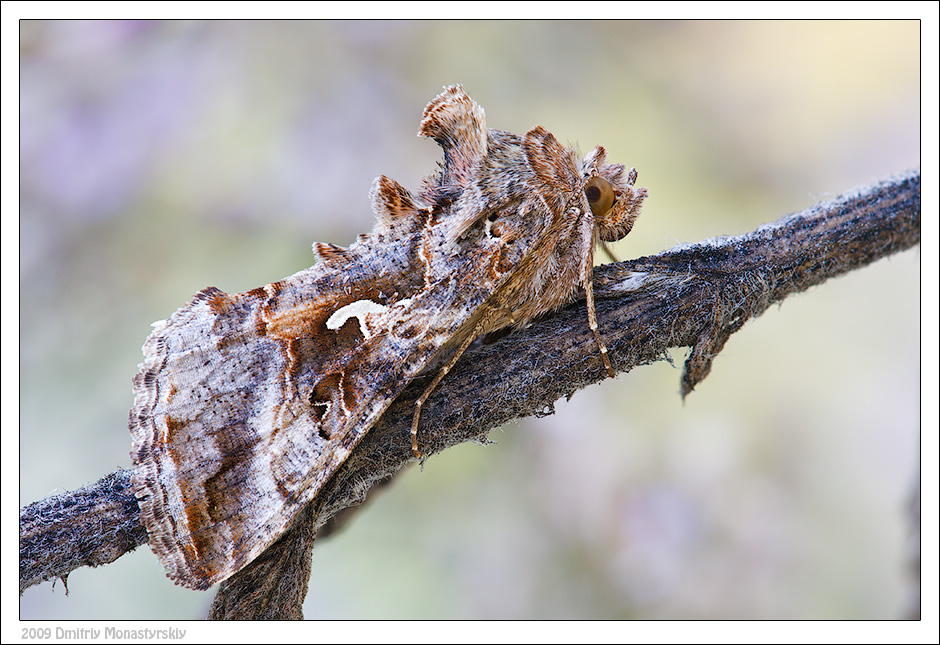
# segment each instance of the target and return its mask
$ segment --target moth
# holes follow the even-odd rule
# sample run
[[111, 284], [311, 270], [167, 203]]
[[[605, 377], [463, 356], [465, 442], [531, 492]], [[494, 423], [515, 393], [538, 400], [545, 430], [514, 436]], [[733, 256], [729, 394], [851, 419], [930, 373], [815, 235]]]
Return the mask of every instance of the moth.
[[579, 287], [586, 292], [588, 321], [609, 376], [615, 375], [597, 327], [591, 280], [595, 244], [622, 239], [632, 228], [648, 189], [634, 187], [637, 171], [605, 162], [606, 152], [599, 145], [582, 158], [539, 125], [522, 136], [486, 128], [484, 110], [457, 85], [448, 87], [425, 107], [418, 135], [436, 140], [445, 158], [416, 196], [385, 175], [376, 179], [369, 194], [378, 222], [348, 248], [315, 242], [316, 264], [289, 277], [235, 296], [207, 287], [165, 321], [157, 322], [143, 347], [144, 359], [134, 380], [134, 404], [129, 417], [135, 471], [133, 485], [152, 548], [172, 580], [186, 587], [203, 590], [233, 575], [259, 555], [286, 530], [297, 513], [311, 501], [406, 385], [425, 369], [435, 365], [438, 373], [416, 405], [411, 442], [417, 456], [420, 406], [475, 338], [506, 327], [518, 327], [572, 300]]

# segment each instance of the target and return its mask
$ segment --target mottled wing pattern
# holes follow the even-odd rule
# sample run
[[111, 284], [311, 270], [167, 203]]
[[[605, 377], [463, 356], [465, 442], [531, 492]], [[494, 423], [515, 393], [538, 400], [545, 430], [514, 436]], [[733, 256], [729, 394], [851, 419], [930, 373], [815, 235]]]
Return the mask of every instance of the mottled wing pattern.
[[[386, 176], [377, 179], [370, 194], [378, 220], [374, 229], [347, 249], [329, 244], [314, 245], [320, 262], [285, 279], [242, 294], [229, 295], [215, 288], [205, 289], [170, 318], [157, 324], [144, 346], [144, 361], [134, 381], [135, 403], [130, 415], [135, 490], [152, 547], [173, 580], [190, 588], [205, 589], [239, 571], [282, 534], [299, 511], [317, 493], [406, 384], [430, 364], [446, 360], [473, 335], [509, 324], [520, 324], [568, 299], [580, 283], [577, 272], [562, 275], [564, 296], [533, 304], [558, 277], [551, 268], [570, 262], [571, 249], [592, 246], [598, 231], [583, 189], [588, 177], [606, 175], [621, 195], [632, 195], [632, 181], [622, 180], [623, 166], [603, 166], [599, 147], [582, 162], [540, 127], [522, 137], [486, 128], [482, 109], [455, 85], [428, 104], [419, 134], [435, 139], [444, 149], [444, 163], [417, 198]], [[560, 235], [578, 237], [556, 248], [551, 239]]]

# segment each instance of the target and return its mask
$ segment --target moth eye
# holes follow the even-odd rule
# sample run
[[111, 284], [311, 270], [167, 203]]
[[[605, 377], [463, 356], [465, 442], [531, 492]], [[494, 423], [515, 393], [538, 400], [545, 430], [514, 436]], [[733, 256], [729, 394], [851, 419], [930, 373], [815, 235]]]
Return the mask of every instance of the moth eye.
[[595, 217], [600, 217], [606, 214], [612, 207], [615, 200], [615, 194], [613, 188], [608, 181], [599, 176], [594, 176], [587, 184], [584, 191], [589, 203], [591, 209]]

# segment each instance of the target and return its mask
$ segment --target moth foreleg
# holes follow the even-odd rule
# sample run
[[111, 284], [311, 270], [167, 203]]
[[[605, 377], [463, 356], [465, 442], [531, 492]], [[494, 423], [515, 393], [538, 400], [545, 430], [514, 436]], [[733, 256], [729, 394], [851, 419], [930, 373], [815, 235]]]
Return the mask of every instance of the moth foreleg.
[[589, 264], [584, 281], [584, 287], [586, 294], [586, 300], [587, 306], [589, 327], [593, 334], [605, 368], [609, 376], [613, 379], [616, 375], [609, 358], [606, 346], [599, 332], [594, 301], [592, 273]]
[[474, 327], [470, 334], [461, 343], [448, 362], [438, 373], [434, 379], [419, 398], [415, 405], [415, 411], [411, 431], [411, 442], [413, 453], [419, 460], [422, 456], [417, 444], [417, 433], [421, 409], [423, 405], [440, 382], [454, 366], [462, 355], [475, 339], [483, 328], [485, 319], [481, 319]]

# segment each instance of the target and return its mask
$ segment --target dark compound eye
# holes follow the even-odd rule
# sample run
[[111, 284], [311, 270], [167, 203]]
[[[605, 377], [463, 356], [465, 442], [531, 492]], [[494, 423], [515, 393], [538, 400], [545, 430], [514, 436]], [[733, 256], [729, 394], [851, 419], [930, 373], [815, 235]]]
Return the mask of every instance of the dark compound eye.
[[584, 191], [589, 203], [591, 209], [595, 217], [600, 217], [606, 214], [612, 207], [615, 200], [615, 194], [613, 189], [608, 181], [599, 176], [594, 176], [587, 184]]

